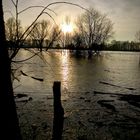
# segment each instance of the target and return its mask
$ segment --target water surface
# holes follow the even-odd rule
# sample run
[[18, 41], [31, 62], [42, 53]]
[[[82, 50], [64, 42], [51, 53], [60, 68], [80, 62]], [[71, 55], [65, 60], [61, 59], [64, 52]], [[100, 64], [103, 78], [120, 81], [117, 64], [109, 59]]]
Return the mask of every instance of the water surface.
[[[47, 52], [42, 52], [43, 61], [38, 55], [29, 60], [21, 63], [16, 63], [16, 68], [19, 68], [19, 72], [17, 72], [18, 78], [21, 81], [14, 80], [15, 92], [22, 92], [36, 94], [41, 95], [48, 94], [52, 93], [52, 89], [53, 81], [62, 81], [62, 90], [72, 92], [91, 92], [96, 91], [116, 93], [129, 94], [140, 94], [140, 53], [136, 52], [103, 52], [99, 55], [94, 55], [92, 59], [88, 59], [87, 57], [81, 57], [77, 58], [73, 53], [67, 50], [50, 50]], [[19, 61], [27, 58], [33, 54], [26, 50], [21, 50], [17, 56], [15, 60]], [[42, 78], [45, 80], [42, 82], [31, 78], [32, 76], [38, 78]], [[20, 69], [21, 70], [29, 76], [27, 76], [20, 73]]]

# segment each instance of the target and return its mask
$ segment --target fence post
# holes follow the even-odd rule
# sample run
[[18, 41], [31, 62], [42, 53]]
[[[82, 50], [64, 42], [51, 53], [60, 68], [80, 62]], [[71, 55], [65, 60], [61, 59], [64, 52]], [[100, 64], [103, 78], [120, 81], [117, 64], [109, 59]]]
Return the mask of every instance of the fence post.
[[55, 81], [53, 85], [53, 89], [54, 105], [54, 111], [53, 126], [53, 134], [52, 139], [55, 140], [61, 140], [63, 129], [64, 114], [64, 110], [61, 103], [61, 82], [59, 81]]

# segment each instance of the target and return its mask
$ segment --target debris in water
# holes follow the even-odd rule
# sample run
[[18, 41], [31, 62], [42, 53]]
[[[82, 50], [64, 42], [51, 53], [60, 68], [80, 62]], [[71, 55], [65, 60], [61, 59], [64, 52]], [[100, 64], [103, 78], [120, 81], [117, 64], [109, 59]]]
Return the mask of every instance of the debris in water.
[[102, 81], [99, 82], [99, 83], [108, 85], [117, 87], [122, 88], [124, 88], [130, 90], [136, 90], [136, 89], [129, 87], [131, 88], [125, 87], [124, 87], [116, 85]]
[[19, 93], [20, 94], [16, 94], [15, 97], [16, 98], [28, 97], [27, 96], [27, 94], [23, 94]]
[[32, 78], [39, 81], [43, 81], [45, 80], [41, 78], [31, 77]]
[[25, 74], [22, 70], [20, 71], [22, 75], [27, 76], [29, 75]]
[[111, 101], [107, 100], [108, 101], [104, 100], [99, 100], [97, 103], [101, 105], [102, 107], [106, 107], [108, 109], [113, 110], [111, 111], [116, 112], [116, 108], [112, 105], [106, 102], [112, 102], [112, 99]]
[[42, 78], [38, 78], [31, 76], [28, 75], [21, 70], [22, 71], [20, 71], [22, 75], [27, 76], [34, 79], [42, 82], [43, 81], [45, 80]]

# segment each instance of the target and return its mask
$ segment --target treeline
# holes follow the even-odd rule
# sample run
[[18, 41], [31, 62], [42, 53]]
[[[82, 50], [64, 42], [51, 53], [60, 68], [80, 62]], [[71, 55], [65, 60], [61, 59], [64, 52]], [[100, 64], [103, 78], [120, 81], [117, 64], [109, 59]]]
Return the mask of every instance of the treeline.
[[[89, 8], [83, 13], [76, 18], [75, 25], [75, 29], [71, 32], [65, 32], [61, 29], [61, 25], [52, 24], [49, 20], [44, 20], [46, 19], [40, 20], [35, 20], [30, 26], [26, 27], [27, 28], [22, 27], [22, 22], [18, 19], [12, 17], [5, 21], [5, 27], [7, 43], [9, 48], [16, 49], [10, 55], [12, 60], [16, 54], [20, 50], [15, 48], [29, 47], [33, 48], [39, 48], [40, 52], [44, 48], [46, 48], [46, 50], [50, 48], [59, 48], [80, 49], [92, 49], [96, 51], [101, 49], [100, 47], [108, 41], [113, 35], [113, 24], [111, 20], [107, 17], [107, 15], [101, 13], [95, 9], [93, 8]], [[71, 21], [70, 17], [66, 17], [65, 22], [66, 25], [70, 25]]]
[[[111, 20], [107, 17], [107, 15], [101, 13], [95, 9], [94, 8], [90, 8], [85, 11], [85, 12], [78, 16], [74, 24], [75, 24], [75, 29], [71, 32], [63, 32], [60, 25], [54, 24], [53, 24], [48, 20], [38, 20], [38, 19], [29, 26], [25, 28], [22, 25], [20, 20], [12, 17], [5, 21], [5, 29], [6, 33], [7, 45], [12, 51], [10, 51], [10, 58], [13, 59], [18, 52], [20, 48], [38, 48], [41, 52], [43, 48], [44, 49], [47, 50], [51, 48], [52, 49], [72, 49], [81, 50], [85, 49], [97, 51], [105, 50], [120, 51], [140, 51], [140, 39], [139, 41], [140, 34], [139, 32], [136, 34], [137, 42], [122, 41], [118, 41], [114, 40], [110, 43], [108, 43], [109, 41], [112, 37], [114, 33], [113, 28], [113, 24]], [[70, 26], [71, 22], [71, 21], [70, 17], [66, 17], [65, 20], [65, 24]]]
[[[87, 50], [102, 51], [104, 50], [109, 51], [140, 51], [140, 43], [132, 41], [131, 42], [127, 41], [118, 41], [114, 40], [110, 43], [102, 44], [91, 44], [93, 45], [89, 48], [86, 46], [82, 46], [76, 47], [75, 44], [72, 43], [65, 46], [65, 47], [56, 42], [49, 48], [51, 49], [61, 49], [78, 50]], [[37, 40], [26, 40], [22, 46], [19, 47], [22, 48], [36, 48], [41, 49], [38, 47]], [[42, 49], [44, 50], [48, 49], [48, 45], [50, 41], [48, 40], [44, 40], [43, 42]], [[8, 41], [7, 40], [8, 47], [10, 48], [17, 47], [12, 45], [11, 44], [13, 43]]]
[[140, 43], [138, 42], [130, 41], [132, 42], [126, 41], [119, 41], [113, 40], [113, 41], [104, 47], [104, 50], [121, 51], [140, 51]]

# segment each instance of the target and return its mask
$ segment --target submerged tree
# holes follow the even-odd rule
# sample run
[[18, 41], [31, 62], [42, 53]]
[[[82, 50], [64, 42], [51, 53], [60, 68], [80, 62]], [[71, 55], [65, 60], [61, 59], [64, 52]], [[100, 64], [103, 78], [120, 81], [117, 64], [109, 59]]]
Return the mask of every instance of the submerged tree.
[[1, 113], [0, 118], [0, 129], [1, 127], [0, 135], [0, 139], [7, 139], [20, 140], [21, 138], [19, 129], [18, 120], [17, 116], [15, 103], [14, 101], [13, 90], [11, 80], [11, 75], [10, 60], [8, 56], [8, 51], [6, 45], [6, 41], [4, 23], [3, 17], [2, 0], [0, 0], [0, 46], [0, 67], [1, 65], [0, 72], [0, 90], [1, 94], [0, 99], [1, 97], [0, 106], [1, 110], [0, 108]]
[[108, 19], [106, 15], [102, 14], [98, 11], [92, 8], [90, 8], [90, 9], [80, 16], [78, 17], [76, 25], [77, 25], [77, 29], [79, 34], [82, 36], [83, 40], [83, 44], [90, 48], [94, 49], [96, 51], [98, 49], [97, 46], [103, 44], [112, 36], [113, 32], [113, 26], [112, 22]]

